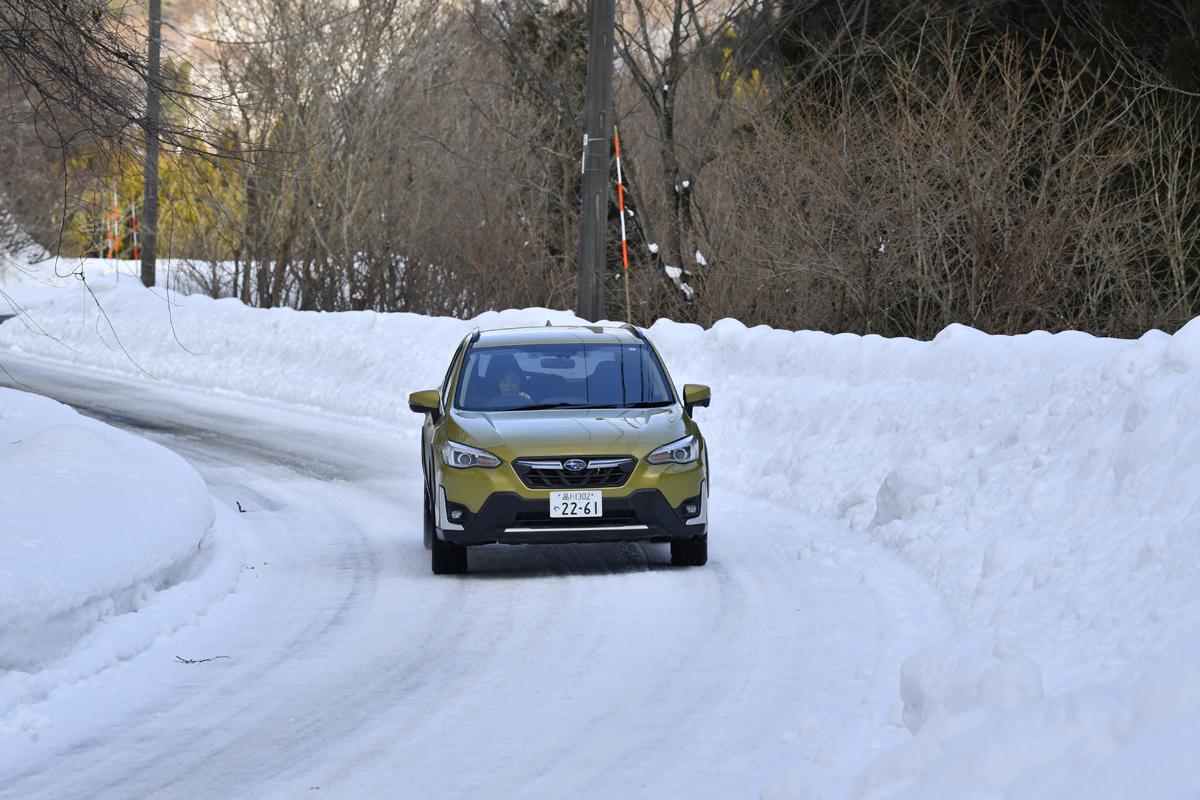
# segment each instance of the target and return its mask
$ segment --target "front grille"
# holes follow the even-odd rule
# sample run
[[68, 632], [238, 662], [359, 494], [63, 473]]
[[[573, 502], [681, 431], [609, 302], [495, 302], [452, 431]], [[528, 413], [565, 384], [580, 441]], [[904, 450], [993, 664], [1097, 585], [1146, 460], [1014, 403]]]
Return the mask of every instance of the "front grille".
[[584, 489], [620, 487], [626, 483], [636, 464], [636, 460], [631, 457], [579, 457], [587, 465], [581, 470], [570, 471], [563, 465], [572, 459], [549, 458], [543, 459], [535, 458], [521, 459], [514, 462], [514, 469], [528, 488], [537, 489]]

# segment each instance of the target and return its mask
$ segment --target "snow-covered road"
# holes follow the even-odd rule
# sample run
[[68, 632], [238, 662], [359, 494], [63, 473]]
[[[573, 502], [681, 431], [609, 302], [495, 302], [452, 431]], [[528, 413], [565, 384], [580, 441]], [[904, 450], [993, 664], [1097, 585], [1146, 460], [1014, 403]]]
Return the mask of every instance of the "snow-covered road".
[[[35, 390], [177, 451], [202, 473], [220, 504], [242, 507], [243, 571], [235, 592], [214, 606], [198, 625], [181, 629], [130, 661], [58, 691], [37, 706], [38, 737], [8, 736], [0, 753], [0, 798], [114, 797], [757, 797], [761, 792], [845, 794], [871, 755], [909, 739], [896, 706], [900, 660], [923, 643], [947, 634], [949, 623], [936, 595], [890, 552], [859, 539], [796, 557], [817, 530], [803, 508], [787, 508], [731, 494], [714, 472], [710, 563], [701, 569], [671, 569], [665, 545], [490, 547], [472, 554], [472, 574], [459, 578], [431, 575], [419, 528], [419, 466], [414, 441], [373, 423], [209, 394], [5, 355], [0, 384]], [[177, 664], [176, 657], [227, 659]]]

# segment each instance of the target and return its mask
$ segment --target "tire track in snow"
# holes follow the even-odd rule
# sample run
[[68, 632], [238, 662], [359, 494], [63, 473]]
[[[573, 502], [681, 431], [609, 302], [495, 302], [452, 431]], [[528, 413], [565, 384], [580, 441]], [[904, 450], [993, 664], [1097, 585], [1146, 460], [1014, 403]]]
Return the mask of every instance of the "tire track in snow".
[[[898, 658], [919, 635], [889, 631], [883, 593], [859, 580], [861, 570], [884, 574], [898, 566], [890, 554], [864, 543], [840, 565], [796, 561], [802, 519], [783, 509], [728, 493], [714, 494], [712, 561], [701, 569], [673, 569], [662, 545], [491, 547], [471, 553], [473, 573], [460, 578], [431, 576], [420, 539], [417, 465], [410, 440], [337, 420], [106, 378], [99, 389], [74, 375], [61, 380], [67, 394], [99, 415], [118, 405], [125, 422], [178, 449], [200, 469], [222, 501], [256, 497], [247, 566], [242, 588], [200, 623], [90, 686], [76, 686], [62, 702], [93, 701], [97, 717], [25, 749], [30, 761], [12, 797], [103, 796], [291, 797], [319, 785], [325, 797], [456, 795], [720, 796], [753, 793], [782, 769], [798, 763], [845, 772], [846, 764], [826, 764], [834, 742], [870, 734], [887, 712], [855, 673], [869, 662], [877, 675], [898, 675]], [[197, 653], [234, 649], [239, 658], [210, 670], [176, 671], [141, 690], [139, 667], [182, 647]], [[922, 587], [900, 581], [901, 593]], [[95, 702], [102, 689], [113, 702]]]

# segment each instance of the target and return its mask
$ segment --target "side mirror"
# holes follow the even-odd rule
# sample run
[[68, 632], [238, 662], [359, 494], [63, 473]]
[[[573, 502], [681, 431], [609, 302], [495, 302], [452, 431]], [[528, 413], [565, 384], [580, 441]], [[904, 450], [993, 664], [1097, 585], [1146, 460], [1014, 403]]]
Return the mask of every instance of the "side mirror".
[[437, 423], [441, 417], [440, 406], [440, 399], [438, 389], [414, 392], [409, 395], [409, 407], [412, 412], [423, 414], [430, 414], [433, 422]]
[[691, 417], [695, 407], [709, 407], [711, 396], [711, 392], [709, 387], [705, 385], [693, 384], [685, 384], [683, 388], [684, 404], [685, 410]]

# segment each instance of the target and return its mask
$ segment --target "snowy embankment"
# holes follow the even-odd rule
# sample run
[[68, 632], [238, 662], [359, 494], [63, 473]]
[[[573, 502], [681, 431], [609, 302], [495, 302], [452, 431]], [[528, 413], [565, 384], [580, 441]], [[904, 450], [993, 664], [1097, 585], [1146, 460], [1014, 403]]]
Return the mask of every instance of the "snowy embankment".
[[213, 504], [202, 479], [185, 461], [162, 447], [80, 415], [57, 402], [23, 392], [0, 388], [0, 718], [36, 732], [39, 718], [24, 708], [57, 686], [75, 682], [142, 651], [151, 641], [203, 612], [212, 599], [229, 588], [240, 567], [233, 547], [217, 547]]
[[[954, 325], [932, 342], [771, 330], [725, 321], [708, 330], [661, 320], [650, 329], [677, 381], [710, 383], [715, 401], [701, 416], [712, 454], [714, 484], [823, 517], [839, 535], [796, 530], [797, 556], [837, 564], [841, 551], [871, 540], [911, 564], [939, 594], [955, 626], [953, 634], [910, 655], [896, 678], [895, 703], [879, 711], [881, 723], [908, 727], [911, 739], [860, 771], [855, 794], [959, 797], [1009, 793], [1019, 796], [1197, 796], [1200, 780], [1188, 757], [1200, 732], [1200, 323], [1198, 319], [1174, 336], [1152, 331], [1137, 341], [1105, 340], [1074, 333], [995, 337]], [[235, 301], [171, 296], [100, 281], [93, 286], [108, 320], [80, 285], [62, 291], [30, 286], [11, 290], [30, 316], [0, 325], [0, 353], [7, 350], [283, 402], [392, 423], [416, 439], [419, 420], [406, 409], [407, 392], [438, 385], [453, 347], [472, 328], [574, 321], [571, 314], [536, 309], [485, 314], [472, 322], [367, 312], [334, 315], [245, 308]], [[766, 789], [770, 797], [809, 796], [811, 764], [794, 764]], [[713, 530], [713, 560], [720, 562], [721, 538], [754, 532]]]

